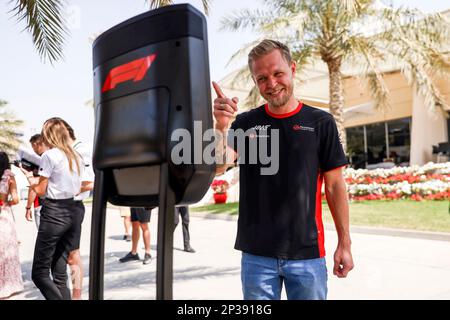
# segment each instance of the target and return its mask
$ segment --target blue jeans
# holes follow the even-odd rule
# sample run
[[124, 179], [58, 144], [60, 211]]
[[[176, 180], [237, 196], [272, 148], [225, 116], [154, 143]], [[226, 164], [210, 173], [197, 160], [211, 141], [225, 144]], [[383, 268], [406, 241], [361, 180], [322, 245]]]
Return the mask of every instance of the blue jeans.
[[282, 287], [284, 282], [287, 298], [290, 300], [326, 300], [327, 294], [327, 270], [325, 258], [302, 260], [287, 260], [253, 255], [243, 252], [241, 262], [241, 277], [244, 300], [280, 300]]

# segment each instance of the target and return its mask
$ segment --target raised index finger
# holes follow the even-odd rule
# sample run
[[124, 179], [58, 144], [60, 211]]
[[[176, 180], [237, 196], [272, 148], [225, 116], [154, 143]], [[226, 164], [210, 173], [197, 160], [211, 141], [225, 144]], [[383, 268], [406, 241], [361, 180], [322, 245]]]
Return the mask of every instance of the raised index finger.
[[226, 97], [222, 91], [220, 87], [217, 83], [213, 81], [212, 84], [215, 91], [219, 99], [220, 98], [226, 98]]

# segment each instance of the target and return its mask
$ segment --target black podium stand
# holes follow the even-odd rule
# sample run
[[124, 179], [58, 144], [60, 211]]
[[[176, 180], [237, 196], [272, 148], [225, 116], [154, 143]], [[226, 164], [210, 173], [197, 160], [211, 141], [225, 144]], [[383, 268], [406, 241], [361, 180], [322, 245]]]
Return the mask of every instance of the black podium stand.
[[[156, 299], [172, 299], [174, 210], [176, 205], [187, 205], [200, 201], [207, 191], [215, 174], [215, 165], [194, 161], [194, 154], [188, 163], [175, 164], [171, 157], [171, 152], [176, 143], [170, 138], [175, 130], [182, 129], [194, 135], [195, 123], [201, 123], [203, 132], [212, 128], [211, 98], [206, 25], [206, 19], [198, 10], [187, 4], [169, 6], [147, 12], [115, 26], [98, 37], [93, 46], [94, 90], [94, 101], [96, 117], [93, 162], [96, 173], [92, 214], [90, 260], [89, 299], [99, 300], [104, 298], [104, 267], [106, 208], [108, 202], [118, 206], [139, 207], [158, 207]], [[208, 143], [201, 141], [192, 141], [192, 150], [195, 143], [201, 143], [200, 152]]]

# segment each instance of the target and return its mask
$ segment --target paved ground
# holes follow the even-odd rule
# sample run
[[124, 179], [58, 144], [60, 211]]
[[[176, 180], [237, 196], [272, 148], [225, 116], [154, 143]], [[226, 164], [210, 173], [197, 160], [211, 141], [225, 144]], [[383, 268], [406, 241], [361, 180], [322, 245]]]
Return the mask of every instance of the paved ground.
[[[332, 257], [337, 239], [334, 231], [329, 226], [326, 231], [327, 262], [329, 273], [329, 299], [450, 299], [450, 244], [448, 235], [435, 235], [398, 233], [382, 230], [377, 234], [372, 229], [354, 228], [352, 234], [355, 268], [346, 279], [338, 279], [332, 275]], [[194, 254], [182, 252], [182, 234], [180, 225], [175, 232], [173, 299], [241, 299], [240, 282], [240, 252], [233, 249], [236, 227], [236, 220], [212, 219], [204, 216], [191, 216], [191, 230], [192, 246], [198, 251]], [[142, 262], [119, 263], [118, 259], [130, 250], [130, 242], [123, 241], [123, 224], [118, 210], [109, 209], [107, 219], [105, 266], [105, 299], [155, 299], [156, 291], [155, 287], [156, 259], [149, 265], [143, 265]], [[24, 221], [22, 205], [15, 207], [16, 222], [21, 243], [21, 256], [23, 277], [25, 282], [25, 290], [12, 299], [44, 299], [31, 281], [30, 274], [34, 242], [37, 231], [34, 224]], [[88, 264], [90, 228], [90, 208], [88, 208], [83, 227], [81, 250], [84, 261], [85, 270], [83, 298], [88, 299]], [[157, 214], [151, 220], [152, 240], [152, 255], [156, 257], [156, 240]], [[141, 244], [139, 254], [143, 256], [143, 249]]]

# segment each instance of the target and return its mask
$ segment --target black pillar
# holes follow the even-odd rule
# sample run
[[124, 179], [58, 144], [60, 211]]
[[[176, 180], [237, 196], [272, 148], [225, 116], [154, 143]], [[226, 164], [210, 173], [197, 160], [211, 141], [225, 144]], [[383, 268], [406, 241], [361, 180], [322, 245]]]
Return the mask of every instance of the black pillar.
[[90, 259], [89, 270], [89, 300], [103, 300], [104, 286], [104, 261], [105, 239], [106, 210], [107, 200], [107, 189], [105, 181], [105, 175], [103, 171], [96, 171], [94, 187], [94, 193], [92, 209], [91, 234]]
[[162, 163], [160, 171], [159, 199], [157, 248], [157, 264], [156, 279], [157, 285], [156, 300], [173, 300], [173, 295], [172, 283], [173, 277], [173, 232], [174, 222], [175, 196], [169, 184], [169, 176], [167, 163]]

